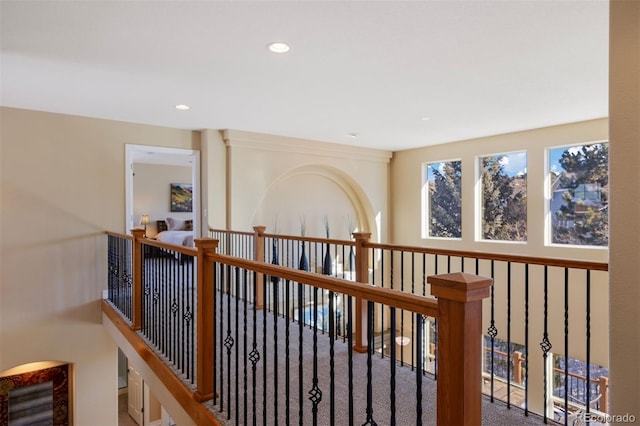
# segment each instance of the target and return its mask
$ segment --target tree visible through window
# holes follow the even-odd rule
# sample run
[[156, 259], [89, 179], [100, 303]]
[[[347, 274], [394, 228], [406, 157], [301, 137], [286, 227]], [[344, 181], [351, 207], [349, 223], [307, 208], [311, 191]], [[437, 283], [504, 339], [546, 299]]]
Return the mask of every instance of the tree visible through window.
[[461, 201], [461, 161], [449, 161], [445, 162], [440, 162], [430, 163], [426, 165], [427, 170], [428, 192], [428, 235], [431, 237], [454, 238], [461, 238], [462, 231], [461, 226], [461, 216], [462, 212]]
[[549, 158], [551, 178], [551, 195], [550, 207], [552, 223], [552, 242], [558, 244], [566, 244], [600, 246], [608, 246], [608, 143], [599, 144], [581, 145], [554, 149], [549, 151]]
[[488, 240], [527, 241], [527, 219], [526, 162], [526, 152], [489, 156], [480, 158], [480, 163], [482, 190], [482, 238]]

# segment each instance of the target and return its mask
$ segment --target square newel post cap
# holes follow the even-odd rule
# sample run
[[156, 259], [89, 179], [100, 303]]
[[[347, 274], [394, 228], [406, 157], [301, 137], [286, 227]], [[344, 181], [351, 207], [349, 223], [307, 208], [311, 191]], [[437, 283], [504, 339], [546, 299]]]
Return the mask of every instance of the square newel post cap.
[[194, 239], [194, 243], [197, 249], [200, 250], [206, 250], [204, 251], [212, 250], [216, 250], [218, 246], [219, 240], [215, 239], [207, 238], [200, 238], [198, 239]]
[[370, 239], [371, 235], [371, 233], [369, 232], [353, 232], [352, 235], [353, 236], [355, 240], [362, 240], [367, 241]]
[[135, 239], [136, 238], [144, 238], [145, 234], [145, 230], [143, 229], [132, 229], [131, 232]]
[[489, 296], [490, 292], [490, 288], [493, 282], [491, 278], [459, 272], [460, 273], [454, 273], [431, 276], [427, 278], [427, 282], [431, 285], [431, 294], [441, 299], [446, 299], [461, 302], [467, 302], [481, 300]]

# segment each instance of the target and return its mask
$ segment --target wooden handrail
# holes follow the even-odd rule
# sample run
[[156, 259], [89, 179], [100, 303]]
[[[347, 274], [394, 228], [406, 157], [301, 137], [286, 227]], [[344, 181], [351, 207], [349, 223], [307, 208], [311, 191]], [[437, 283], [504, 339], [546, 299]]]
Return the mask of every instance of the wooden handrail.
[[151, 246], [168, 250], [171, 250], [179, 253], [188, 255], [193, 256], [197, 256], [197, 250], [194, 248], [185, 246], [162, 242], [155, 240], [146, 238], [142, 238], [140, 242], [144, 245]]
[[[586, 376], [580, 375], [575, 373], [567, 372], [567, 376], [570, 377], [582, 380], [582, 381], [586, 381]], [[593, 384], [598, 384], [600, 383], [600, 379], [599, 377], [597, 378], [591, 378], [590, 377], [589, 382]], [[563, 377], [565, 373], [564, 369], [553, 367], [554, 372], [560, 373]], [[601, 377], [605, 377], [607, 376], [603, 376]]]
[[608, 262], [596, 262], [567, 259], [536, 257], [504, 254], [490, 253], [474, 251], [465, 251], [445, 249], [387, 244], [373, 243], [366, 243], [366, 248], [389, 250], [411, 252], [423, 254], [442, 255], [454, 257], [469, 258], [474, 258], [486, 260], [490, 260], [537, 265], [560, 267], [564, 267], [574, 269], [583, 269], [603, 271], [608, 271]]
[[254, 234], [253, 232], [247, 231], [237, 231], [227, 230], [217, 229], [209, 227], [209, 232], [216, 232], [228, 234], [242, 235], [249, 236], [253, 236]]
[[105, 231], [105, 233], [106, 235], [120, 238], [129, 240], [133, 240], [133, 235], [131, 235], [119, 233], [109, 231]]
[[107, 301], [103, 300], [101, 304], [102, 313], [109, 319], [113, 325], [145, 362], [166, 388], [169, 392], [191, 417], [194, 423], [200, 425], [220, 425], [220, 423], [215, 417], [210, 410], [197, 399], [191, 390], [187, 388], [174, 372], [158, 354], [148, 346], [148, 344], [123, 321], [120, 313], [113, 308]]
[[292, 240], [296, 241], [315, 242], [325, 244], [330, 244], [350, 246], [355, 246], [356, 244], [353, 240], [344, 240], [327, 238], [315, 237], [297, 236], [289, 235], [273, 234], [269, 234], [265, 233], [264, 236], [270, 238]]
[[327, 290], [402, 309], [433, 317], [438, 316], [438, 305], [436, 300], [429, 297], [399, 292], [399, 291], [346, 280], [343, 279], [256, 261], [218, 254], [212, 255], [207, 255], [207, 260], [253, 271], [259, 274], [274, 276], [295, 282], [299, 282]]
[[[608, 262], [603, 262], [585, 261], [574, 259], [569, 259], [538, 257], [471, 251], [443, 249], [428, 247], [413, 246], [367, 242], [365, 248], [410, 252], [423, 254], [440, 255], [465, 258], [471, 258], [537, 265], [600, 271], [608, 271]], [[355, 242], [351, 240], [329, 239], [318, 237], [306, 237], [264, 233], [264, 237], [288, 239], [292, 240], [333, 244], [351, 246], [356, 246]], [[236, 231], [226, 231], [230, 233], [245, 235], [254, 235], [250, 232]], [[221, 230], [215, 230], [219, 232], [224, 232]]]

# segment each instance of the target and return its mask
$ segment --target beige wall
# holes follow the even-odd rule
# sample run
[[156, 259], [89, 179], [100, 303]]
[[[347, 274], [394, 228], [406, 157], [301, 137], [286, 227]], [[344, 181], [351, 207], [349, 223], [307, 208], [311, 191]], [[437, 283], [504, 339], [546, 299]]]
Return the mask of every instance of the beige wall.
[[[608, 123], [606, 119], [590, 121], [452, 143], [394, 153], [391, 165], [391, 201], [393, 206], [402, 206], [392, 211], [392, 241], [401, 244], [483, 252], [608, 262], [608, 250], [601, 248], [579, 248], [564, 246], [550, 246], [545, 244], [546, 184], [546, 149], [562, 146], [608, 140]], [[480, 211], [476, 196], [478, 188], [476, 178], [478, 157], [527, 150], [527, 212], [528, 240], [526, 244], [483, 241], [476, 238], [476, 211]], [[458, 240], [435, 238], [422, 238], [422, 163], [449, 160], [462, 160], [462, 238]], [[608, 277], [606, 273], [593, 273], [591, 277], [591, 362], [609, 367], [609, 347], [598, 343], [608, 340], [609, 296]], [[529, 325], [530, 350], [528, 356], [530, 378], [542, 378], [544, 363], [541, 350], [536, 350], [544, 335], [544, 286], [544, 269], [536, 266], [530, 268]], [[570, 308], [569, 313], [570, 335], [569, 348], [569, 357], [586, 360], [585, 330], [585, 308], [586, 304], [585, 275], [572, 272], [570, 276]], [[548, 275], [550, 294], [548, 301], [548, 337], [553, 346], [550, 352], [564, 355], [564, 270], [560, 268], [549, 268]], [[524, 271], [522, 265], [514, 264], [511, 275], [512, 300], [511, 309], [511, 341], [524, 345]], [[507, 272], [505, 264], [497, 264], [495, 270], [496, 293], [494, 316], [499, 338], [507, 340]], [[529, 381], [530, 409], [542, 413], [544, 392], [542, 379], [533, 379]], [[487, 331], [491, 320], [491, 306], [488, 298], [483, 307], [483, 329]], [[480, 275], [491, 276], [490, 263], [482, 261], [480, 265]], [[453, 262], [453, 272], [459, 272], [459, 260]], [[474, 264], [468, 264], [466, 272], [474, 271]]]
[[201, 177], [202, 189], [201, 193], [203, 210], [202, 215], [203, 229], [205, 232], [208, 226], [218, 229], [227, 229], [227, 169], [226, 165], [227, 157], [227, 152], [224, 140], [220, 131], [214, 130], [203, 130], [201, 138]]
[[192, 169], [188, 166], [180, 166], [138, 163], [134, 163], [133, 193], [134, 217], [134, 225], [138, 224], [142, 214], [148, 214], [151, 222], [147, 227], [147, 237], [153, 237], [157, 232], [156, 221], [172, 217], [183, 219], [193, 219], [194, 213], [170, 212], [170, 183], [191, 183], [192, 175]]
[[117, 425], [117, 348], [102, 328], [99, 303], [101, 292], [106, 286], [106, 242], [103, 230], [124, 231], [125, 187], [124, 182], [125, 144], [149, 145], [190, 149], [199, 149], [199, 133], [188, 131], [8, 108], [1, 108], [0, 113], [1, 136], [0, 163], [1, 180], [0, 257], [0, 371], [33, 361], [54, 360], [74, 363], [74, 418], [77, 425]]
[[640, 206], [640, 2], [613, 0], [610, 7], [610, 81], [611, 187], [611, 258], [610, 262], [611, 310], [610, 327], [611, 377], [611, 413], [621, 415], [628, 413], [634, 415], [637, 422], [640, 416], [640, 283], [638, 268], [640, 261], [640, 228], [639, 224]]
[[308, 235], [324, 236], [324, 216], [328, 215], [333, 238], [347, 239], [347, 216], [353, 213], [359, 221], [359, 229], [372, 232], [373, 238], [387, 241], [389, 215], [388, 202], [388, 177], [390, 152], [358, 148], [319, 142], [235, 131], [225, 131], [224, 135], [228, 150], [227, 177], [228, 181], [228, 221], [232, 230], [250, 230], [253, 225], [267, 225], [267, 232], [271, 232], [278, 216], [278, 232], [299, 235], [299, 222], [301, 217], [307, 217]]
[[[608, 140], [608, 123], [606, 119], [590, 121], [470, 140], [417, 149], [396, 152], [391, 163], [391, 200], [394, 205], [403, 207], [393, 215], [392, 240], [406, 244], [513, 254], [604, 261], [608, 260], [608, 250], [599, 248], [585, 249], [545, 245], [545, 187], [541, 182], [546, 182], [545, 169], [546, 148]], [[477, 158], [481, 156], [527, 150], [527, 200], [528, 240], [527, 244], [480, 241], [475, 238], [476, 181], [475, 176]], [[421, 201], [422, 163], [446, 160], [462, 160], [462, 240], [423, 239], [421, 235]]]

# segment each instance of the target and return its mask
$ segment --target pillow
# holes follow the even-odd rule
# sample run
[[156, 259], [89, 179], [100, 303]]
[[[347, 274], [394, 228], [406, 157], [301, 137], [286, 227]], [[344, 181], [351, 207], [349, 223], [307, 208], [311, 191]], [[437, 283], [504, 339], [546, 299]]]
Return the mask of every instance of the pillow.
[[186, 220], [184, 230], [191, 231], [193, 230], [193, 220]]
[[162, 220], [158, 220], [156, 221], [157, 231], [159, 233], [167, 230], [167, 225], [166, 221]]
[[184, 220], [177, 219], [168, 217], [166, 220], [168, 230], [183, 230], [185, 229], [186, 221]]

